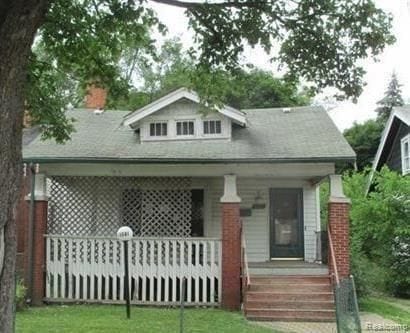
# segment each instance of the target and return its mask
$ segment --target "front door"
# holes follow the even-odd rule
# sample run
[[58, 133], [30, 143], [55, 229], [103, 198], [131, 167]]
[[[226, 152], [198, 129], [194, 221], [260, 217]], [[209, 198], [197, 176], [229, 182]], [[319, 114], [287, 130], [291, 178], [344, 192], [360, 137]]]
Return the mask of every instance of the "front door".
[[304, 255], [303, 226], [303, 194], [302, 189], [270, 189], [270, 254], [272, 259], [285, 258], [298, 258], [303, 259]]

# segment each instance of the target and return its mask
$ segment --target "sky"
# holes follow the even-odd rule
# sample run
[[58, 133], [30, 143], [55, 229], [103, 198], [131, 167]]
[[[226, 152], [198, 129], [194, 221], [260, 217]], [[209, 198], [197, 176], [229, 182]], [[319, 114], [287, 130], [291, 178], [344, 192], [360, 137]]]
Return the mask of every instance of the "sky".
[[[405, 101], [410, 103], [410, 0], [375, 0], [376, 4], [381, 8], [393, 15], [393, 33], [397, 40], [395, 44], [387, 47], [379, 57], [377, 63], [370, 59], [364, 60], [364, 67], [367, 72], [365, 79], [367, 83], [362, 94], [359, 98], [357, 103], [355, 104], [348, 100], [331, 104], [329, 114], [335, 123], [341, 131], [351, 126], [355, 121], [361, 123], [368, 119], [375, 118], [376, 114], [374, 111], [377, 106], [377, 103], [383, 96], [391, 77], [392, 72], [395, 71], [402, 86], [402, 95]], [[160, 21], [164, 23], [168, 28], [169, 32], [167, 38], [178, 36], [187, 47], [192, 45], [192, 32], [188, 30], [188, 22], [184, 14], [184, 10], [170, 6], [158, 4], [153, 4], [154, 9], [157, 11]], [[243, 55], [245, 62], [250, 62], [264, 69], [275, 72], [275, 66], [270, 63], [269, 58], [273, 55], [268, 55], [261, 49], [257, 47], [256, 49], [247, 48]], [[330, 94], [325, 92], [316, 98], [316, 103], [322, 103]], [[329, 104], [325, 106], [329, 109]]]

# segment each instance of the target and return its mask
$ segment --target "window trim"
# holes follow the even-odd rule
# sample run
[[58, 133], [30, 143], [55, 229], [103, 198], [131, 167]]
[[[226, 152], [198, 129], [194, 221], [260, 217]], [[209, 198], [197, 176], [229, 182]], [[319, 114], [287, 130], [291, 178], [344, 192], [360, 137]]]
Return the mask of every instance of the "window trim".
[[[410, 134], [408, 134], [402, 138], [401, 141], [401, 157], [402, 173], [403, 175], [410, 174]], [[407, 142], [408, 151], [408, 155], [406, 157], [405, 154], [404, 147]], [[407, 161], [407, 168], [406, 166], [406, 159]]]
[[[174, 119], [175, 129], [175, 138], [189, 138], [196, 137], [197, 132], [196, 129], [196, 123], [195, 119]], [[184, 123], [184, 122], [193, 124], [193, 133], [191, 134], [178, 134], [178, 123]], [[188, 133], [189, 131], [189, 124], [188, 126]]]
[[[169, 126], [168, 121], [162, 120], [153, 120], [148, 123], [148, 129], [147, 127], [148, 132], [148, 136], [150, 139], [167, 138], [169, 135]], [[161, 124], [161, 135], [151, 135], [151, 125], [155, 125], [157, 124]], [[165, 123], [166, 125], [166, 135], [162, 135], [163, 128], [162, 127]], [[156, 133], [156, 130], [155, 131]]]
[[[202, 122], [202, 130], [203, 136], [210, 137], [218, 137], [223, 135], [223, 121], [220, 119], [216, 119], [216, 118], [214, 119], [204, 119]], [[205, 122], [220, 122], [220, 132], [218, 133], [205, 133]]]

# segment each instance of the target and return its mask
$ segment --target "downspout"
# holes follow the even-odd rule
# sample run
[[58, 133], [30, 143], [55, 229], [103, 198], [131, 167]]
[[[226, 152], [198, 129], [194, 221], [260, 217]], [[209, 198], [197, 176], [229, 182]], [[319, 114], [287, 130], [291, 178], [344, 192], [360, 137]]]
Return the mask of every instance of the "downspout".
[[29, 214], [28, 237], [28, 244], [27, 248], [28, 252], [28, 273], [27, 271], [28, 282], [27, 303], [31, 303], [32, 299], [33, 274], [33, 256], [34, 244], [33, 240], [34, 234], [34, 228], [35, 196], [35, 177], [36, 171], [34, 163], [30, 163], [30, 172], [31, 180], [30, 199]]

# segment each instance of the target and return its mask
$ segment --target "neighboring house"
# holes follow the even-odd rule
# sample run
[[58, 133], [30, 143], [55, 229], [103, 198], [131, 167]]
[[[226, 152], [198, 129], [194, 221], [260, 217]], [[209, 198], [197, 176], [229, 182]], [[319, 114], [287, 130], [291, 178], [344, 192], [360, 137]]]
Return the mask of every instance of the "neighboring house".
[[405, 106], [401, 107], [396, 107], [393, 109], [384, 129], [381, 140], [373, 165], [373, 170], [379, 170], [384, 165], [388, 166], [391, 169], [405, 175], [410, 173], [410, 106]]
[[[220, 305], [230, 309], [238, 308], [241, 294], [240, 274], [250, 276], [251, 291], [241, 290], [248, 296], [247, 315], [253, 318], [333, 319], [334, 314], [328, 267], [320, 264], [319, 232], [320, 227], [319, 182], [335, 172], [335, 162], [354, 162], [355, 154], [324, 110], [319, 107], [307, 107], [237, 110], [226, 105], [215, 112], [202, 113], [199, 98], [193, 91], [179, 89], [134, 112], [82, 109], [68, 111], [68, 116], [76, 119], [74, 132], [70, 141], [63, 145], [37, 138], [24, 148], [24, 162], [39, 164], [35, 187], [36, 192], [38, 240], [46, 233], [46, 253], [35, 250], [34, 267], [40, 263], [46, 267], [46, 282], [40, 278], [34, 292], [45, 288], [47, 301], [91, 301], [117, 302], [123, 299], [122, 245], [115, 239], [116, 230], [123, 225], [130, 225], [136, 237], [131, 243], [131, 266], [133, 302], [147, 304], [176, 304], [179, 300], [180, 288], [183, 278], [187, 278], [186, 305]], [[286, 274], [287, 278], [276, 281], [280, 292], [293, 292], [289, 285], [293, 283], [294, 292], [305, 294], [289, 315], [289, 309], [273, 313], [260, 311], [249, 302], [272, 292], [257, 283], [257, 274]], [[334, 233], [335, 253], [340, 275], [347, 276], [349, 268], [346, 231], [348, 202], [341, 191], [340, 177], [332, 176], [334, 211], [329, 224], [335, 223]], [[246, 243], [245, 257], [241, 258], [241, 219], [243, 247]], [[304, 284], [300, 275], [315, 275]], [[317, 300], [314, 310], [307, 302]], [[289, 295], [294, 303], [297, 297]]]

